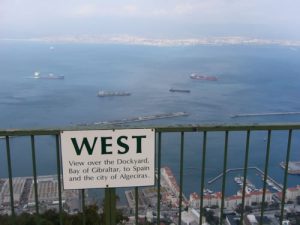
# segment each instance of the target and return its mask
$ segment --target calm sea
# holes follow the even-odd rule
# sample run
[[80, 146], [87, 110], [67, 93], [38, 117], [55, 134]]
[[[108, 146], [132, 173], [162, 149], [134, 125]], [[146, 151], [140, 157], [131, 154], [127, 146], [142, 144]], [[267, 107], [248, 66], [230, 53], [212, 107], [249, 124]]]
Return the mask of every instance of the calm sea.
[[[179, 47], [156, 47], [117, 45], [75, 44], [53, 44], [22, 42], [0, 42], [0, 129], [66, 127], [82, 123], [89, 123], [179, 111], [186, 111], [190, 116], [143, 122], [138, 124], [166, 125], [170, 124], [253, 123], [300, 122], [300, 115], [270, 116], [230, 118], [233, 114], [248, 113], [300, 111], [300, 48], [294, 48], [274, 46], [201, 46]], [[199, 192], [200, 187], [202, 133], [198, 134], [186, 134], [184, 190], [187, 194], [193, 191]], [[14, 176], [28, 176], [32, 175], [30, 144], [29, 138], [12, 138], [11, 142]], [[216, 132], [208, 135], [208, 148], [206, 170], [206, 181], [217, 175], [222, 171], [224, 141], [224, 134]], [[55, 174], [55, 141], [53, 137], [36, 137], [39, 174]], [[271, 149], [270, 174], [282, 184], [282, 170], [278, 164], [285, 159], [286, 142], [287, 132], [274, 132]], [[163, 134], [163, 164], [171, 167], [175, 175], [179, 175], [179, 134]], [[231, 133], [229, 141], [229, 167], [238, 167], [243, 165], [246, 133]], [[268, 135], [264, 132], [252, 132], [249, 165], [264, 168], [266, 143], [263, 139]], [[116, 91], [127, 91], [133, 94], [128, 97], [100, 98], [96, 96], [99, 90]], [[5, 144], [0, 138], [0, 177], [7, 176]], [[294, 132], [291, 160], [300, 160], [300, 133]], [[218, 82], [189, 80], [189, 74], [197, 72], [218, 77]], [[51, 73], [65, 76], [65, 80], [44, 80], [31, 78], [36, 70], [45, 75]], [[191, 89], [190, 94], [168, 92], [170, 88]], [[289, 186], [300, 184], [300, 176], [289, 176]], [[251, 180], [259, 186], [261, 177], [250, 173]], [[218, 180], [215, 184], [206, 187], [220, 191], [221, 184]], [[234, 193], [239, 186], [228, 188], [228, 193]], [[231, 178], [237, 174], [229, 174]]]

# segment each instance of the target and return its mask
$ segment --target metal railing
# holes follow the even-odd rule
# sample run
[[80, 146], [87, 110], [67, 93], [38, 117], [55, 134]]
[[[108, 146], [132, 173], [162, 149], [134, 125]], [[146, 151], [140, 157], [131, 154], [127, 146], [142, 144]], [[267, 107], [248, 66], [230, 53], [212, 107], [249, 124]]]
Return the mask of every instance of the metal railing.
[[[269, 171], [272, 143], [272, 134], [278, 132], [277, 136], [281, 136], [280, 143], [286, 144], [284, 151], [284, 160], [285, 168], [283, 171], [282, 190], [279, 221], [280, 225], [284, 219], [284, 207], [286, 200], [286, 191], [288, 187], [288, 171], [292, 147], [295, 148], [298, 146], [293, 146], [293, 141], [298, 139], [293, 138], [300, 128], [300, 124], [255, 124], [253, 125], [187, 125], [156, 127], [145, 127], [148, 128], [154, 128], [156, 133], [156, 167], [157, 175], [156, 184], [157, 194], [156, 217], [157, 219], [156, 224], [160, 224], [161, 220], [161, 181], [162, 155], [166, 149], [163, 145], [164, 136], [168, 139], [167, 135], [171, 133], [179, 134], [174, 142], [179, 141], [179, 171], [179, 189], [178, 224], [182, 224], [182, 215], [184, 204], [184, 200], [183, 191], [185, 183], [184, 168], [185, 157], [188, 150], [186, 139], [190, 133], [194, 134], [193, 139], [198, 139], [200, 140], [195, 148], [199, 149], [199, 155], [194, 155], [199, 159], [198, 164], [200, 175], [199, 177], [200, 181], [198, 188], [198, 192], [200, 197], [199, 224], [203, 221], [204, 213], [204, 194], [207, 177], [208, 162], [207, 155], [209, 153], [208, 146], [210, 139], [207, 137], [212, 133], [216, 133], [219, 135], [217, 140], [213, 139], [212, 141], [221, 145], [223, 149], [218, 149], [218, 155], [224, 155], [217, 160], [218, 166], [221, 166], [221, 204], [220, 209], [219, 224], [224, 224], [225, 210], [226, 209], [225, 202], [228, 179], [227, 173], [229, 164], [228, 159], [230, 145], [232, 141], [229, 136], [239, 131], [246, 139], [236, 138], [233, 140], [243, 143], [241, 148], [239, 147], [241, 154], [243, 177], [241, 210], [239, 217], [242, 225], [246, 214], [245, 209], [246, 184], [249, 168], [250, 147], [252, 134], [258, 132], [264, 132], [264, 136], [265, 148], [260, 150], [264, 152], [262, 169], [263, 173], [262, 202], [260, 210], [260, 219], [259, 224], [263, 224], [263, 219], [265, 212], [265, 207], [267, 188], [267, 181], [269, 177]], [[55, 137], [56, 171], [58, 182], [58, 198], [59, 206], [60, 224], [64, 225], [64, 212], [62, 200], [61, 165], [59, 136], [61, 131], [60, 129], [38, 129], [34, 130], [0, 130], [0, 136], [5, 144], [5, 148], [0, 146], [0, 158], [6, 152], [7, 172], [9, 183], [11, 217], [14, 219], [17, 215], [15, 210], [14, 199], [13, 173], [14, 163], [11, 157], [11, 138], [21, 136], [30, 139], [31, 147], [32, 172], [34, 189], [35, 207], [36, 216], [40, 217], [40, 205], [38, 192], [37, 171], [36, 146], [35, 141], [37, 137], [46, 135]], [[105, 200], [104, 207], [106, 224], [111, 225], [116, 224], [116, 188], [107, 188], [105, 191]], [[139, 206], [138, 195], [140, 188], [135, 186], [135, 220], [137, 225], [139, 218]], [[85, 190], [81, 190], [81, 209], [86, 208]], [[83, 212], [82, 217], [82, 225], [86, 224], [85, 214]], [[107, 129], [105, 128], [88, 128], [91, 129]], [[85, 126], [84, 130], [88, 130]], [[283, 138], [285, 139], [282, 143]]]

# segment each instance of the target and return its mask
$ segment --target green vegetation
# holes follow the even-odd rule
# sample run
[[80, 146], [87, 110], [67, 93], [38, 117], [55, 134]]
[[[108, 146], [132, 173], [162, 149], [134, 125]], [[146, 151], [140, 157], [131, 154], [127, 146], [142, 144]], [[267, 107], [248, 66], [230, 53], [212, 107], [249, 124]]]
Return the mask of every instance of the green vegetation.
[[[19, 215], [14, 218], [10, 216], [6, 215], [0, 215], [0, 225], [9, 225], [13, 224], [20, 225], [60, 225], [60, 214], [55, 210], [49, 210], [44, 213], [38, 216], [34, 214], [24, 213]], [[105, 225], [105, 217], [104, 213], [99, 213], [99, 208], [95, 205], [90, 205], [85, 208], [84, 213], [80, 213], [72, 215], [68, 214], [64, 212], [62, 215], [63, 223], [65, 225], [83, 225], [83, 219], [85, 219], [87, 225]], [[120, 210], [117, 210], [116, 221], [117, 223], [128, 220], [123, 214]]]

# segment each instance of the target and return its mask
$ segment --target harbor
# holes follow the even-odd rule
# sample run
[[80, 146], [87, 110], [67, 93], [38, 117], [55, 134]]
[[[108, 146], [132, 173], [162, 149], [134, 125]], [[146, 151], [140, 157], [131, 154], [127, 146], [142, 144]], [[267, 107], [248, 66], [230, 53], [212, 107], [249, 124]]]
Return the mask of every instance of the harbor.
[[[269, 186], [274, 190], [278, 191], [282, 191], [283, 186], [271, 177], [268, 174], [266, 181]], [[255, 170], [264, 180], [265, 174], [261, 169], [260, 169], [258, 167], [252, 166], [247, 168], [250, 169]], [[211, 184], [215, 182], [224, 176], [223, 172], [208, 181], [208, 184]], [[238, 171], [242, 171], [245, 169], [243, 168], [230, 168], [226, 170], [225, 173], [228, 173]], [[238, 183], [237, 180], [236, 182]], [[242, 183], [243, 185], [243, 180]]]
[[129, 123], [146, 121], [153, 120], [170, 118], [177, 117], [188, 116], [189, 114], [185, 112], [174, 112], [170, 113], [165, 113], [150, 115], [135, 117], [122, 119], [118, 120], [104, 121], [99, 122], [95, 122], [91, 124], [78, 124], [79, 126], [98, 125], [116, 125]]
[[230, 116], [231, 118], [242, 117], [247, 117], [264, 116], [269, 116], [286, 115], [299, 115], [300, 113], [299, 111], [295, 111], [291, 112], [272, 112], [260, 113], [256, 113], [240, 114], [235, 114]]

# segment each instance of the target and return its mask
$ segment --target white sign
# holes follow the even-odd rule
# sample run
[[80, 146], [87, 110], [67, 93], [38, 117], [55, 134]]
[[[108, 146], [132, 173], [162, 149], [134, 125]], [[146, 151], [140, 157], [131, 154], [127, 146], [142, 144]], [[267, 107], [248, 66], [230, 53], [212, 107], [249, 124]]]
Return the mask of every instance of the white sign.
[[118, 187], [145, 186], [154, 185], [155, 179], [155, 133], [153, 129], [125, 129], [123, 130], [101, 130], [79, 131], [63, 131], [61, 134], [61, 146], [63, 170], [63, 179], [64, 189], [78, 189], [95, 188]]

